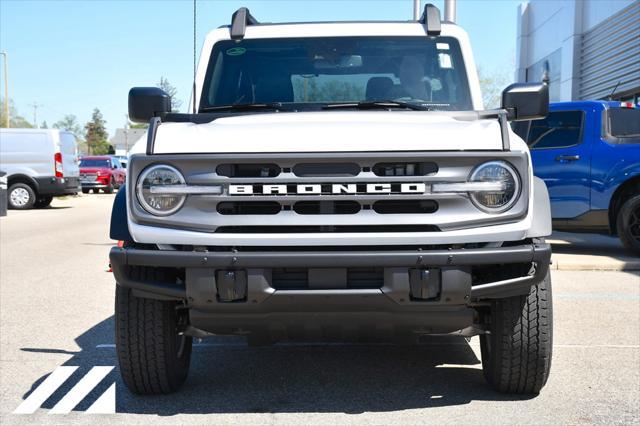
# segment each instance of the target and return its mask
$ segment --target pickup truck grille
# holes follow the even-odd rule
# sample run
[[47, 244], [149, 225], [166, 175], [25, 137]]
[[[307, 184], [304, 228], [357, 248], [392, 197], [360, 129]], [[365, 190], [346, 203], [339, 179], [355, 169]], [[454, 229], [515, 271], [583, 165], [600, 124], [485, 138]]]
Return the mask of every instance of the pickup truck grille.
[[[132, 176], [138, 176], [147, 165], [160, 162], [170, 164], [182, 171], [188, 186], [221, 186], [222, 194], [189, 195], [181, 210], [167, 217], [156, 217], [145, 212], [137, 203], [133, 204], [132, 214], [140, 224], [224, 234], [350, 233], [435, 232], [516, 220], [526, 213], [528, 180], [526, 152], [478, 151], [472, 152], [392, 152], [352, 153], [183, 154], [155, 156], [132, 156], [130, 170]], [[509, 211], [493, 215], [480, 211], [464, 192], [439, 192], [432, 190], [435, 184], [464, 183], [477, 164], [501, 158], [512, 163], [520, 171], [524, 198]], [[135, 194], [135, 179], [130, 179], [129, 188]]]

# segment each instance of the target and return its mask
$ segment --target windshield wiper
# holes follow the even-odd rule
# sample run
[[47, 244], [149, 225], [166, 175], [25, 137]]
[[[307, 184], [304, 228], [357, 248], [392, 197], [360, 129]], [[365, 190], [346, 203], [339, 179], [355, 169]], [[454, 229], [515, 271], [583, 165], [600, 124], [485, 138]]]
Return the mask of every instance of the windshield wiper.
[[423, 111], [428, 111], [432, 109], [429, 106], [424, 104], [400, 101], [388, 100], [378, 100], [374, 101], [349, 102], [325, 104], [322, 109], [349, 109], [353, 108], [365, 110], [368, 109], [378, 109], [401, 108]]
[[235, 104], [223, 105], [209, 106], [201, 108], [200, 111], [205, 112], [230, 111], [240, 111], [263, 110], [273, 110], [278, 111], [282, 110], [282, 103], [278, 102], [271, 102], [267, 103], [255, 103]]

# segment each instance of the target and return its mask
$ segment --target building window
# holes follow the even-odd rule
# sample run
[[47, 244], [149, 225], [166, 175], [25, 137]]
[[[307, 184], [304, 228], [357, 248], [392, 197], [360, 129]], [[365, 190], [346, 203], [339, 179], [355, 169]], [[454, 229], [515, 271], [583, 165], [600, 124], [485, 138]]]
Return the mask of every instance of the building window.
[[526, 82], [538, 82], [542, 81], [546, 69], [548, 69], [550, 102], [560, 101], [561, 65], [561, 49], [558, 49], [530, 66], [526, 70]]

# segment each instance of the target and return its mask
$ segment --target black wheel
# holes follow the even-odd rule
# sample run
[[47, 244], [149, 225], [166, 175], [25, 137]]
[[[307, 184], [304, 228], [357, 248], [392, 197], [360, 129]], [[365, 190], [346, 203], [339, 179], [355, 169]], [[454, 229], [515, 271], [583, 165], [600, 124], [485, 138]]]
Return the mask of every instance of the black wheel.
[[108, 186], [103, 189], [104, 193], [109, 194], [113, 193], [115, 185], [115, 182], [112, 176], [111, 178]]
[[34, 204], [35, 208], [44, 208], [50, 205], [53, 199], [53, 196], [42, 196], [38, 198]]
[[88, 194], [90, 191], [90, 189], [88, 188], [82, 188], [82, 193], [84, 194]]
[[116, 328], [116, 346], [121, 375], [125, 384], [133, 393], [145, 395], [165, 394], [177, 391], [186, 379], [189, 369], [192, 345], [192, 338], [178, 334], [179, 317], [175, 302], [154, 300], [132, 296], [131, 290], [117, 285], [116, 290], [115, 320]]
[[552, 354], [552, 329], [553, 331], [551, 284], [549, 272], [539, 286], [534, 286], [529, 294], [492, 301], [490, 319], [490, 334], [480, 336], [483, 371], [488, 382], [499, 392], [518, 394], [537, 394], [544, 386], [549, 376]]
[[8, 192], [8, 206], [13, 209], [24, 210], [32, 208], [36, 202], [37, 198], [35, 192], [29, 185], [22, 183], [16, 183], [11, 185]]
[[636, 195], [625, 201], [618, 213], [617, 222], [617, 231], [622, 244], [629, 250], [640, 255], [640, 195]]

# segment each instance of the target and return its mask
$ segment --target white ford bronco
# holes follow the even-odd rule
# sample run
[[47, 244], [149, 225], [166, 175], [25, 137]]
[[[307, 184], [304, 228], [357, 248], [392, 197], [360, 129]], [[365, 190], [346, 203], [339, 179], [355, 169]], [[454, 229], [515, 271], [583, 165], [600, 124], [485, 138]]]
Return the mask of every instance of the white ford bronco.
[[193, 339], [216, 335], [244, 335], [249, 345], [291, 341], [366, 341], [437, 335], [480, 336], [483, 368], [487, 381], [500, 392], [538, 394], [548, 378], [552, 348], [552, 310], [549, 271], [550, 247], [543, 239], [551, 233], [549, 201], [545, 183], [534, 177], [527, 145], [511, 130], [508, 122], [544, 117], [548, 108], [548, 89], [544, 83], [513, 84], [503, 91], [501, 109], [484, 111], [478, 78], [467, 34], [456, 24], [441, 21], [439, 9], [427, 4], [421, 20], [402, 22], [349, 22], [261, 24], [243, 7], [233, 15], [231, 24], [208, 33], [196, 72], [191, 113], [170, 113], [170, 97], [158, 88], [132, 88], [129, 94], [129, 115], [134, 121], [149, 122], [147, 143], [130, 157], [129, 180], [115, 199], [110, 237], [121, 242], [109, 254], [117, 285], [115, 311], [116, 343], [121, 375], [128, 388], [139, 394], [167, 393], [178, 389], [187, 377]]

